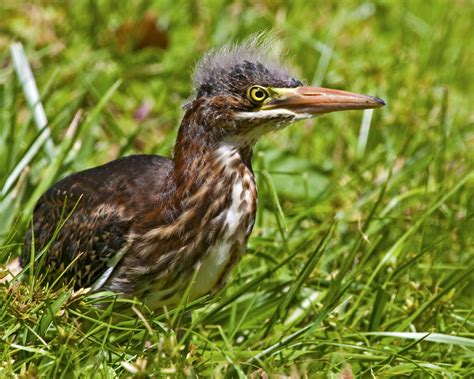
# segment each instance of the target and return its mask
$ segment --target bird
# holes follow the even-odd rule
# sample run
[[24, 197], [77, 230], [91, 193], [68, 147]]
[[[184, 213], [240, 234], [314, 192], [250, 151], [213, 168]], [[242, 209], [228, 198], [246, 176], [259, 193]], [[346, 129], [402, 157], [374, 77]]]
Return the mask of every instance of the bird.
[[380, 98], [338, 90], [304, 85], [274, 52], [274, 43], [260, 38], [250, 38], [242, 42], [227, 44], [206, 53], [196, 65], [193, 76], [194, 94], [183, 107], [183, 115], [171, 158], [154, 155], [129, 155], [94, 168], [70, 174], [49, 188], [39, 199], [33, 211], [31, 226], [26, 233], [20, 259], [21, 267], [32, 267], [49, 282], [66, 281], [76, 289], [89, 288], [93, 291], [111, 291], [122, 297], [139, 299], [153, 311], [178, 305], [186, 294], [191, 301], [216, 293], [225, 283], [231, 270], [241, 259], [254, 226], [258, 202], [256, 181], [252, 166], [253, 149], [260, 137], [283, 128], [297, 121], [336, 111], [370, 109], [386, 105]]

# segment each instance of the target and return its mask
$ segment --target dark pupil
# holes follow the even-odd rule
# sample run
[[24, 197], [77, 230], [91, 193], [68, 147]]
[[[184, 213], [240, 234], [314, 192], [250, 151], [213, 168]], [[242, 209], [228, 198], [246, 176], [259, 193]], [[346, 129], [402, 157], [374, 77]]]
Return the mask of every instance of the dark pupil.
[[255, 92], [254, 93], [255, 98], [260, 99], [264, 97], [264, 95], [263, 91], [259, 90], [258, 90]]

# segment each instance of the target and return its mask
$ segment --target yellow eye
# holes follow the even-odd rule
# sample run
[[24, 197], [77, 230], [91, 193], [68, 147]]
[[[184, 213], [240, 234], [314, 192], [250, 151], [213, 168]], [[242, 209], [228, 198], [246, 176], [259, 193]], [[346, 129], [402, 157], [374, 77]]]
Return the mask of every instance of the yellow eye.
[[247, 92], [247, 97], [252, 103], [256, 104], [260, 104], [269, 97], [269, 93], [266, 88], [256, 85], [251, 87], [250, 87]]

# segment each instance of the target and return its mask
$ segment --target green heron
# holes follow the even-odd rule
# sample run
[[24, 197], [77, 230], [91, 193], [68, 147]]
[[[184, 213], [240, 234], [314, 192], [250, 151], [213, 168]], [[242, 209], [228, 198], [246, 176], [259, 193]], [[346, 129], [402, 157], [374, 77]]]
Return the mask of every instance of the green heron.
[[59, 276], [74, 283], [75, 288], [91, 287], [94, 291], [107, 290], [140, 299], [152, 309], [178, 304], [188, 288], [191, 301], [217, 290], [224, 282], [230, 270], [241, 258], [254, 225], [257, 206], [257, 188], [251, 162], [253, 147], [262, 135], [282, 128], [296, 121], [335, 111], [376, 108], [385, 105], [379, 98], [330, 89], [306, 86], [270, 56], [271, 46], [253, 39], [238, 45], [228, 46], [209, 52], [198, 64], [194, 74], [195, 98], [184, 106], [185, 112], [179, 129], [172, 159], [154, 155], [131, 155], [91, 169], [69, 175], [52, 186], [39, 200], [34, 210], [32, 227], [27, 233], [20, 261], [23, 267], [28, 264], [33, 245], [37, 254], [48, 245], [42, 268], [44, 275], [53, 281]]

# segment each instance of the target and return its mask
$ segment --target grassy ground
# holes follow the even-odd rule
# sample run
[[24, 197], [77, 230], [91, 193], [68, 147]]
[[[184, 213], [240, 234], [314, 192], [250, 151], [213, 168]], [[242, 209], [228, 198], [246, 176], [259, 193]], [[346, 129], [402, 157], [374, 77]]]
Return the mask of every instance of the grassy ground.
[[[0, 286], [0, 377], [72, 377], [165, 376], [266, 377], [265, 374], [317, 377], [474, 377], [474, 143], [472, 26], [474, 8], [469, 1], [319, 1], [255, 1], [251, 8], [238, 1], [212, 0], [182, 4], [165, 0], [131, 2], [97, 1], [19, 3], [6, 0], [0, 6], [0, 263], [4, 264], [18, 254], [34, 203], [43, 190], [62, 176], [128, 154], [140, 152], [170, 155], [181, 113], [180, 106], [192, 92], [190, 77], [194, 63], [207, 48], [262, 30], [275, 30], [287, 59], [308, 83], [372, 94], [384, 98], [389, 105], [372, 113], [348, 112], [299, 123], [258, 143], [254, 162], [260, 197], [258, 220], [245, 257], [233, 273], [229, 285], [216, 297], [193, 305], [193, 322], [188, 329], [191, 343], [187, 356], [170, 326], [184, 325], [181, 311], [155, 317], [137, 302], [131, 314], [118, 319], [109, 308], [95, 310], [91, 296], [73, 294], [70, 288], [52, 289], [34, 279]], [[51, 129], [51, 137], [41, 139], [12, 66], [8, 45], [18, 40], [23, 42], [33, 69]], [[76, 127], [70, 123], [80, 109], [83, 117]]]

